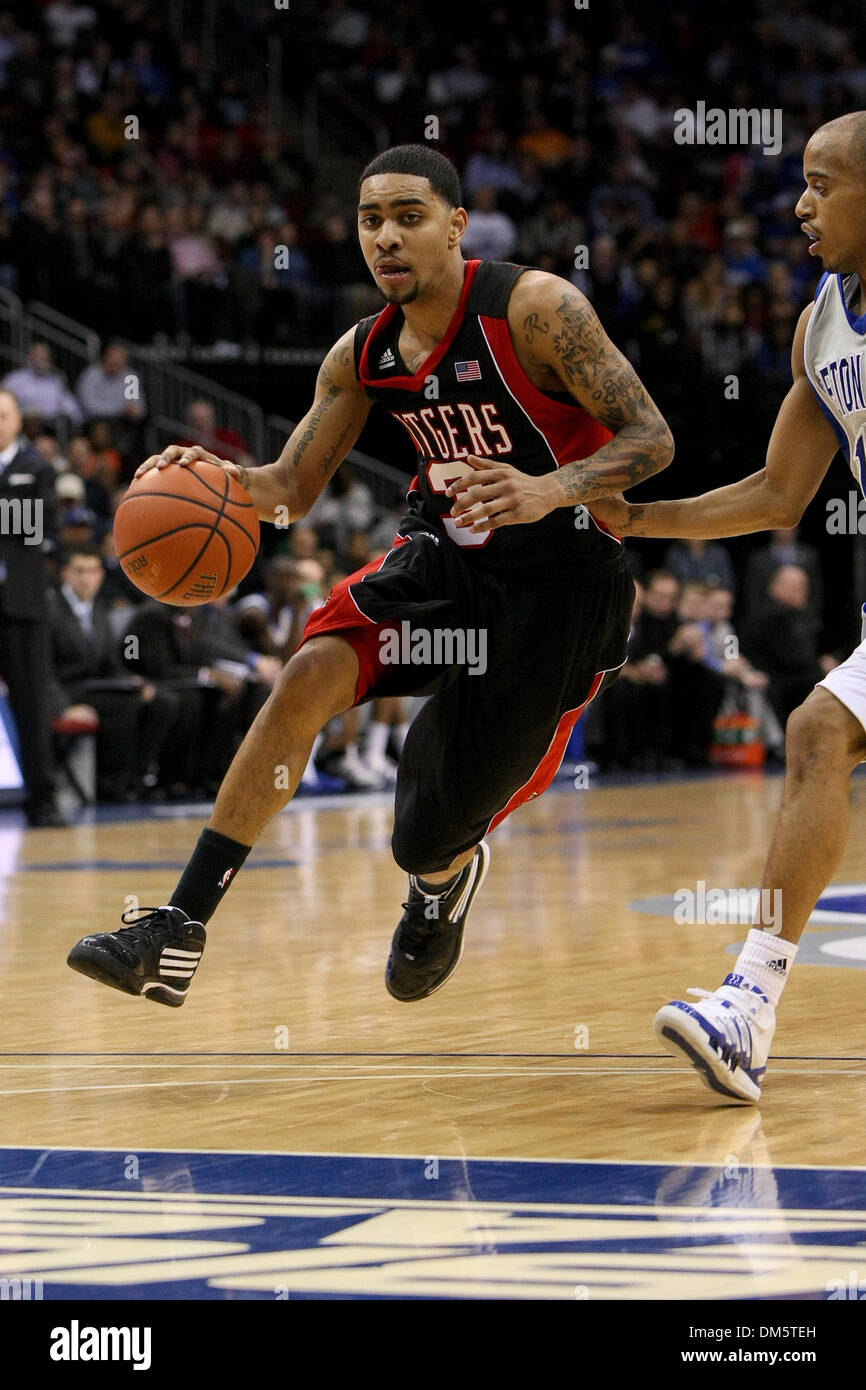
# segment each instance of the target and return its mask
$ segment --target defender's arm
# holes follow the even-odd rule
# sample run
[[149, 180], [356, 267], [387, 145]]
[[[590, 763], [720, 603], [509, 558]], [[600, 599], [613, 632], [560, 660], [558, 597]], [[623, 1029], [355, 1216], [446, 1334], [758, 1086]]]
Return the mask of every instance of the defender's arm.
[[839, 445], [833, 430], [821, 410], [807, 377], [804, 362], [804, 340], [813, 305], [809, 305], [801, 314], [794, 337], [792, 353], [793, 384], [781, 406], [769, 441], [764, 468], [735, 483], [692, 498], [633, 505], [618, 499], [606, 499], [592, 510], [618, 534], [655, 537], [710, 539], [796, 525], [814, 495]]

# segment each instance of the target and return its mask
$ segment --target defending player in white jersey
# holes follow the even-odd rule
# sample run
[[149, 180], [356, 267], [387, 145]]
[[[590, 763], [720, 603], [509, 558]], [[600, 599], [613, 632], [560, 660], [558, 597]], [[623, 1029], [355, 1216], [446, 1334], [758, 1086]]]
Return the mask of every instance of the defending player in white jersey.
[[[820, 127], [806, 145], [803, 168], [805, 185], [794, 210], [810, 243], [808, 253], [822, 260], [825, 271], [813, 304], [804, 309], [795, 332], [792, 356], [793, 384], [781, 406], [768, 447], [764, 469], [738, 482], [695, 498], [638, 505], [608, 500], [593, 505], [595, 513], [620, 535], [712, 539], [797, 524], [838, 449], [843, 448], [861, 491], [866, 489], [866, 111], [847, 114]], [[786, 735], [787, 767], [782, 802], [763, 877], [762, 888], [781, 891], [782, 920], [763, 931], [760, 921], [752, 928], [734, 968], [715, 992], [689, 991], [703, 996], [700, 1003], [671, 1002], [656, 1015], [655, 1030], [668, 1051], [686, 1055], [714, 1091], [744, 1101], [757, 1101], [775, 1028], [776, 1009], [804, 928], [816, 902], [840, 862], [848, 833], [850, 773], [866, 756], [866, 640], [819, 684], [789, 718]], [[762, 892], [761, 901], [777, 901]]]

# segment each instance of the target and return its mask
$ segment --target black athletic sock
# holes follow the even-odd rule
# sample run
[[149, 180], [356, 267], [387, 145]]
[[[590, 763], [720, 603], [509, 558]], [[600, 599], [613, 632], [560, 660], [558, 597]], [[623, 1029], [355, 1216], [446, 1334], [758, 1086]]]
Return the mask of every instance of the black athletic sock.
[[169, 905], [181, 908], [190, 919], [206, 924], [215, 911], [229, 885], [245, 861], [251, 848], [206, 827], [201, 833], [192, 855], [172, 895]]
[[436, 884], [432, 884], [426, 881], [417, 875], [414, 876], [416, 884], [419, 890], [424, 896], [431, 897], [441, 897], [445, 895], [453, 888], [463, 871], [464, 870], [460, 870], [450, 879], [442, 883]]

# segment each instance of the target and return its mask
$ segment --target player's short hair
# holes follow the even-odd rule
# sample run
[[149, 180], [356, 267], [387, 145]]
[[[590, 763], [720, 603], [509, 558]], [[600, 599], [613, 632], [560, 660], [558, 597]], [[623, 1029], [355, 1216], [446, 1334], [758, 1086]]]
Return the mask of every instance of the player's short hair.
[[377, 174], [392, 173], [410, 174], [428, 179], [434, 193], [452, 208], [461, 206], [462, 197], [460, 179], [456, 168], [449, 158], [427, 145], [415, 144], [404, 144], [387, 149], [375, 157], [364, 169], [359, 180], [359, 189], [364, 180]]

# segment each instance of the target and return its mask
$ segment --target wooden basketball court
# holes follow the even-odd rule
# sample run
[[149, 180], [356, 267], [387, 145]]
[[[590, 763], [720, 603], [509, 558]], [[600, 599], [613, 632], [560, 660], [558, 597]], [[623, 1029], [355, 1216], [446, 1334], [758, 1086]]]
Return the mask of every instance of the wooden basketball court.
[[[104, 1207], [133, 1194], [173, 1213], [178, 1190], [217, 1200], [196, 1167], [202, 1155], [283, 1156], [298, 1195], [326, 1156], [342, 1182], [306, 1194], [311, 1202], [368, 1203], [371, 1188], [346, 1156], [396, 1156], [404, 1176], [388, 1200], [414, 1215], [399, 1241], [423, 1256], [432, 1238], [423, 1210], [446, 1199], [437, 1177], [449, 1174], [448, 1203], [485, 1208], [470, 1254], [506, 1258], [471, 1174], [478, 1161], [499, 1161], [497, 1210], [595, 1214], [594, 1221], [682, 1206], [693, 1222], [717, 1213], [745, 1222], [776, 1260], [780, 1242], [798, 1258], [781, 1273], [736, 1248], [754, 1296], [820, 1292], [864, 1238], [866, 1080], [866, 908], [862, 838], [866, 781], [855, 779], [851, 838], [836, 884], [850, 886], [814, 925], [785, 993], [760, 1109], [725, 1103], [658, 1047], [651, 1026], [656, 1008], [693, 985], [717, 986], [746, 927], [677, 923], [669, 900], [682, 889], [757, 885], [781, 787], [780, 778], [749, 773], [576, 790], [566, 781], [516, 814], [491, 837], [492, 870], [471, 914], [464, 958], [452, 981], [427, 1001], [401, 1006], [383, 988], [384, 964], [406, 884], [388, 852], [391, 810], [388, 796], [299, 801], [267, 829], [211, 925], [204, 960], [184, 1008], [175, 1011], [130, 998], [75, 975], [64, 963], [68, 948], [88, 930], [114, 930], [128, 898], [148, 907], [165, 902], [205, 816], [181, 813], [37, 832], [0, 827], [2, 1181], [7, 1195], [47, 1197], [38, 1174], [49, 1150], [110, 1158], [114, 1167], [85, 1182], [70, 1163], [51, 1189]], [[643, 1261], [638, 1285], [594, 1259], [592, 1273], [534, 1296], [532, 1276], [511, 1252], [506, 1291], [493, 1277], [496, 1297], [573, 1296], [576, 1282], [602, 1297], [684, 1297], [682, 1263]], [[82, 1248], [63, 1260], [66, 1276], [42, 1256], [20, 1256], [28, 1269], [98, 1298], [103, 1284], [148, 1282], [145, 1259], [122, 1263], [129, 1277], [94, 1275]], [[354, 1290], [346, 1276], [302, 1275], [295, 1257], [287, 1287]], [[285, 1194], [243, 1172], [233, 1193], [266, 1204]], [[725, 1297], [725, 1274], [713, 1262], [687, 1296]], [[823, 1221], [821, 1242], [798, 1246], [788, 1207], [806, 1224]], [[204, 1261], [197, 1275], [210, 1297], [226, 1286]], [[255, 1291], [275, 1284], [270, 1266], [239, 1286]], [[480, 1288], [465, 1271], [454, 1275], [456, 1297]], [[146, 1183], [147, 1157], [159, 1151], [162, 1177]], [[646, 1202], [641, 1184], [655, 1164], [658, 1181]], [[787, 1169], [800, 1171], [805, 1187], [787, 1190]], [[841, 1225], [825, 1228], [835, 1208], [847, 1211]], [[188, 1296], [187, 1265], [173, 1294]]]

